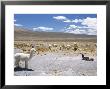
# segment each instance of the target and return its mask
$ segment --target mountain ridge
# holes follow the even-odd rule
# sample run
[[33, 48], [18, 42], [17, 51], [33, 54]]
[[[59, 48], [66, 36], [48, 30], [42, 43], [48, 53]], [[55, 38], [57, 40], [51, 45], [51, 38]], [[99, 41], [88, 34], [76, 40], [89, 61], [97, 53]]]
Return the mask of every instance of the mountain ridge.
[[84, 39], [82, 38], [87, 39], [96, 39], [97, 36], [96, 35], [92, 35], [78, 34], [69, 33], [57, 32], [46, 32], [40, 31], [42, 32], [38, 31], [31, 31], [30, 29], [24, 28], [14, 27], [14, 36], [15, 40], [19, 39], [23, 40], [21, 38], [29, 39], [33, 38], [31, 39], [47, 39], [45, 38], [50, 39], [77, 39], [81, 38]]

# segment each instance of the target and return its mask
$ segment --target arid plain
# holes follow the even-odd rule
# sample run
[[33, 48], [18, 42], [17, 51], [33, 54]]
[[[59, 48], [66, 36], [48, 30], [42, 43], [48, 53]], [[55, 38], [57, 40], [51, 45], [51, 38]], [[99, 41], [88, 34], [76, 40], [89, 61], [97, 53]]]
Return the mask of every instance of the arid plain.
[[[14, 69], [14, 75], [17, 76], [96, 76], [97, 74], [97, 36], [93, 35], [88, 35], [80, 34], [78, 35], [69, 33], [51, 32], [35, 32], [28, 30], [22, 29], [24, 28], [19, 28], [15, 27], [14, 36], [14, 52], [17, 53], [22, 52], [20, 53], [25, 53], [29, 54], [31, 49], [33, 45], [34, 46], [36, 50], [35, 56], [29, 61], [29, 69], [24, 70], [24, 62], [20, 62], [21, 69]], [[92, 61], [86, 60], [82, 60], [82, 54], [86, 57], [92, 58], [94, 60]]]

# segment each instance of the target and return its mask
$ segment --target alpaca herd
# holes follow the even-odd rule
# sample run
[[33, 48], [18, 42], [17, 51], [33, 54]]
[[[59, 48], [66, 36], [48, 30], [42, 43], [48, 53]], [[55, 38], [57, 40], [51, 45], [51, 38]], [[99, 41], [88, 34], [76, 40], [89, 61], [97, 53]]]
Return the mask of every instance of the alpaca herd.
[[[45, 42], [39, 42], [41, 41], [37, 42], [33, 42], [34, 46], [35, 44], [35, 49], [39, 51], [37, 51], [39, 55], [40, 52], [56, 52], [60, 51], [61, 53], [61, 51], [66, 52], [66, 51], [71, 52], [69, 51], [74, 52], [84, 52], [82, 53], [86, 52], [85, 53], [87, 52], [96, 53], [96, 47], [94, 42], [85, 42], [87, 43], [81, 42], [55, 42], [51, 41], [53, 42], [48, 42], [48, 41], [44, 43]], [[24, 51], [22, 52], [29, 53], [30, 49], [32, 46], [32, 42], [26, 42], [28, 41], [25, 42], [17, 41], [14, 43], [14, 47], [20, 49]]]

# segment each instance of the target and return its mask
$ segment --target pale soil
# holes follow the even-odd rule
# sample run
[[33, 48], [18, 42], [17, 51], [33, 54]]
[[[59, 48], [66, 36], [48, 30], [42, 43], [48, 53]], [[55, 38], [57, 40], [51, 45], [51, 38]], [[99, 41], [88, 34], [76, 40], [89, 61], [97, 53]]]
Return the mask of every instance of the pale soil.
[[[29, 61], [29, 69], [33, 70], [34, 71], [27, 70], [15, 71], [14, 74], [16, 76], [96, 76], [97, 74], [97, 60], [96, 55], [88, 54], [85, 55], [91, 57], [95, 59], [94, 61], [89, 61], [81, 60], [81, 54], [75, 53], [70, 53], [54, 52], [55, 53], [49, 52], [45, 52], [47, 53], [37, 54]], [[21, 67], [24, 67], [23, 62], [20, 63]]]

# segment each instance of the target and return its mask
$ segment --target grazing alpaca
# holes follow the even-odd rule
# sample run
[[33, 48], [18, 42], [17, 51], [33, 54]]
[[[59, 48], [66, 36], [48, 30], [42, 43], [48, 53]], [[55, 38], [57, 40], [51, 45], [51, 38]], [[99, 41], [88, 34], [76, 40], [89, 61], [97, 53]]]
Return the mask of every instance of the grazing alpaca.
[[50, 43], [48, 47], [50, 51], [52, 47], [52, 46]]
[[59, 45], [57, 44], [53, 44], [53, 47], [57, 47]]
[[82, 60], [90, 61], [94, 61], [94, 59], [93, 58], [85, 57], [84, 58], [84, 54], [82, 54]]
[[66, 49], [69, 50], [71, 47], [71, 45], [66, 45]]
[[19, 67], [19, 62], [21, 61], [25, 61], [25, 68], [28, 68], [28, 62], [34, 55], [36, 51], [34, 47], [32, 47], [31, 51], [30, 49], [30, 54], [21, 53], [17, 53], [14, 55], [15, 59], [15, 66], [18, 67]]

